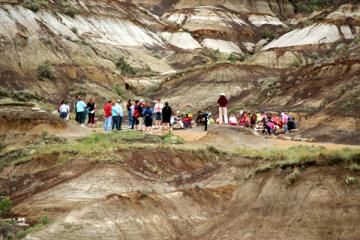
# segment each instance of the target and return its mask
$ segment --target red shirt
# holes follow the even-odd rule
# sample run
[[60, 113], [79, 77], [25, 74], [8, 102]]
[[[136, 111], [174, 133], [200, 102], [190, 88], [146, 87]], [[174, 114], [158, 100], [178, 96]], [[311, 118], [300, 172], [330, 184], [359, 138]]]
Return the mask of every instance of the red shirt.
[[111, 103], [106, 103], [104, 106], [104, 114], [106, 118], [109, 117], [113, 116], [112, 115], [112, 107]]

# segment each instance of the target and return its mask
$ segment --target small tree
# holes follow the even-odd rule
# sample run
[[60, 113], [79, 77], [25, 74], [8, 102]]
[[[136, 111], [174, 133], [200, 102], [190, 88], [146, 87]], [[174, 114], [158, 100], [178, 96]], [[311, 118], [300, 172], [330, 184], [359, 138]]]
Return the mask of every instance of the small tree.
[[45, 61], [43, 64], [39, 65], [37, 70], [38, 72], [38, 76], [42, 78], [54, 79], [54, 77], [53, 70], [49, 61]]
[[120, 57], [116, 63], [117, 68], [119, 68], [124, 75], [127, 75], [132, 76], [136, 75], [136, 69], [134, 68], [129, 64], [127, 62], [124, 57]]
[[4, 215], [8, 214], [12, 206], [12, 201], [7, 197], [5, 197], [1, 196], [0, 199], [0, 216], [4, 216]]

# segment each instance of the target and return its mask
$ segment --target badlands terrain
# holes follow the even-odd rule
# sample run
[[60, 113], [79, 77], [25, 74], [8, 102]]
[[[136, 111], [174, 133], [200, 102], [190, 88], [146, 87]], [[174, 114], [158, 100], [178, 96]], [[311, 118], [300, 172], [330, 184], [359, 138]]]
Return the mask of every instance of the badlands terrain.
[[[266, 240], [360, 240], [360, 58], [360, 1], [269, 0], [148, 0], [99, 0], [95, 1], [75, 0], [0, 0], [0, 239], [56, 240], [107, 239]], [[217, 114], [216, 100], [223, 91], [229, 98], [229, 111], [237, 113], [241, 110], [287, 111], [297, 118], [299, 131], [286, 135], [266, 137], [247, 129], [212, 125], [207, 133], [198, 128], [167, 134], [157, 130], [151, 135], [129, 130], [118, 133], [104, 134], [101, 129], [102, 110], [98, 114], [98, 129], [81, 128], [72, 121], [61, 121], [54, 112], [61, 99], [72, 101], [76, 95], [94, 96], [99, 107], [109, 98], [140, 98], [151, 100], [158, 98], [169, 101], [174, 110], [187, 111], [207, 110]]]

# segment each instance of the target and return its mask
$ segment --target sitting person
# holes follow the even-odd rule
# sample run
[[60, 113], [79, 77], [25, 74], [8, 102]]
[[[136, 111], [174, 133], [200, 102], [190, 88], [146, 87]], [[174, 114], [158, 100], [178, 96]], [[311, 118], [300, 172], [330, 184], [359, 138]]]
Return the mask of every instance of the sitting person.
[[185, 130], [186, 129], [191, 127], [191, 119], [187, 113], [184, 118], [183, 117], [182, 121], [184, 125]]
[[267, 118], [263, 118], [263, 126], [264, 126], [263, 130], [263, 134], [265, 134], [265, 133], [269, 135], [270, 135], [274, 132], [275, 128], [275, 124], [271, 121], [271, 117], [270, 116]]
[[229, 124], [232, 126], [236, 126], [237, 124], [237, 120], [234, 114], [231, 114], [229, 120]]
[[240, 116], [239, 125], [242, 127], [249, 127], [250, 125], [250, 120], [246, 112], [240, 111]]
[[292, 130], [297, 128], [296, 121], [295, 123], [295, 118], [290, 116], [288, 116], [288, 121], [287, 125], [288, 127], [288, 131]]
[[252, 128], [257, 128], [257, 124], [256, 126], [257, 122], [257, 115], [258, 114], [254, 113], [251, 115], [250, 122]]
[[202, 111], [198, 111], [198, 114], [196, 120], [196, 125], [199, 126], [204, 126], [205, 124], [205, 120], [204, 113]]

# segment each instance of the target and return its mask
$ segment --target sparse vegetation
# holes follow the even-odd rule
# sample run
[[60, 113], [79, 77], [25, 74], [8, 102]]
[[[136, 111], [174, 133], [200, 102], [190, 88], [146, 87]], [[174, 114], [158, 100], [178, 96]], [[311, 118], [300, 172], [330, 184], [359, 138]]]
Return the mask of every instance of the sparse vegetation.
[[129, 64], [128, 63], [125, 59], [124, 57], [120, 57], [117, 61], [116, 64], [117, 68], [119, 68], [124, 75], [132, 76], [136, 75], [136, 69], [134, 68]]
[[232, 62], [230, 63], [235, 64], [239, 59], [235, 54], [231, 53], [228, 57], [227, 61]]
[[272, 40], [276, 37], [275, 36], [274, 32], [268, 29], [265, 29], [261, 31], [260, 34], [261, 38], [266, 39]]
[[51, 222], [46, 215], [40, 218], [40, 223], [39, 223], [27, 228], [24, 230], [19, 231], [16, 235], [16, 239], [20, 239], [25, 238], [28, 234], [39, 231], [43, 229], [49, 224], [51, 223]]
[[39, 11], [41, 7], [47, 7], [48, 5], [48, 0], [28, 0], [24, 1], [22, 6], [25, 8], [26, 8], [34, 12], [35, 12]]
[[51, 80], [55, 78], [52, 67], [49, 61], [45, 61], [43, 64], [39, 65], [37, 70], [39, 78], [46, 78]]
[[301, 66], [301, 63], [299, 59], [296, 59], [291, 63], [291, 67], [297, 68]]
[[286, 178], [286, 181], [288, 185], [292, 185], [296, 182], [300, 175], [300, 170], [297, 168], [295, 168], [292, 173], [288, 174]]
[[330, 6], [334, 2], [331, 0], [306, 0], [298, 1], [292, 0], [291, 2], [294, 4], [295, 8], [298, 12], [310, 13], [314, 11], [322, 9], [322, 8]]
[[77, 11], [74, 7], [68, 6], [67, 5], [64, 9], [64, 14], [69, 16], [73, 18], [76, 16], [77, 12]]
[[168, 144], [181, 144], [185, 143], [184, 139], [181, 138], [181, 137], [174, 135], [170, 133], [169, 133], [163, 136], [163, 143]]
[[261, 160], [263, 161], [254, 169], [249, 173], [247, 177], [250, 177], [259, 173], [278, 168], [284, 169], [288, 168], [303, 167], [314, 165], [318, 166], [335, 165], [343, 165], [346, 169], [353, 164], [360, 162], [360, 150], [356, 149], [350, 149], [346, 148], [339, 150], [329, 150], [323, 147], [305, 146], [299, 145], [301, 146], [294, 147], [287, 149], [264, 149], [260, 150], [252, 149], [242, 149], [237, 151], [238, 154], [244, 157]]
[[0, 196], [0, 217], [4, 216], [9, 213], [10, 210], [12, 206], [12, 202], [9, 198], [4, 196]]

